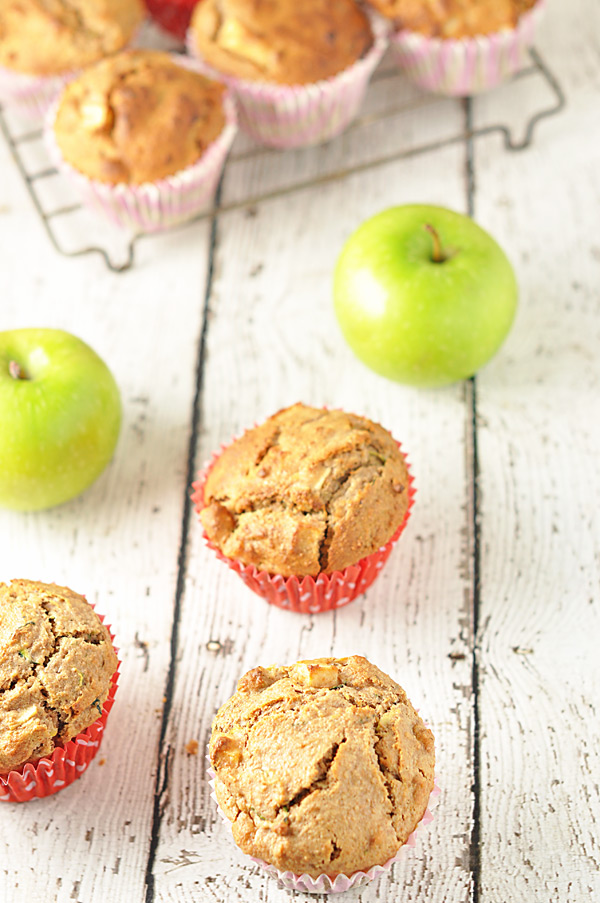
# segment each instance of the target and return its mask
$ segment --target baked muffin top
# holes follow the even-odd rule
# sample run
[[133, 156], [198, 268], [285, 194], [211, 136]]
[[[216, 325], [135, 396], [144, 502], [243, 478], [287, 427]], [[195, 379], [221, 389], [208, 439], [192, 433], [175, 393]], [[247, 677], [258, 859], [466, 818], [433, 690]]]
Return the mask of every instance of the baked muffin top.
[[374, 41], [368, 18], [353, 0], [224, 0], [203, 0], [195, 8], [191, 23], [193, 42], [204, 60], [223, 74], [245, 79], [292, 85], [312, 83], [335, 75], [363, 57]]
[[215, 775], [215, 792], [220, 806], [232, 824], [233, 837], [242, 850], [281, 869], [313, 876], [349, 874], [386, 862], [403, 845], [423, 816], [434, 784], [434, 738], [397, 683], [361, 656], [344, 658], [321, 658], [284, 667], [254, 668], [239, 681], [236, 693], [219, 709], [214, 721], [210, 743], [210, 756]]
[[25, 580], [14, 580], [9, 584], [0, 584], [0, 774], [47, 755], [92, 724], [101, 714], [118, 663], [108, 631], [84, 597], [65, 587]]
[[2, 0], [0, 7], [0, 65], [23, 73], [42, 76], [58, 74], [78, 69], [122, 49], [132, 38], [145, 16], [145, 7], [141, 0], [56, 0]]
[[457, 39], [496, 32], [506, 28], [514, 28], [520, 16], [534, 5], [537, 0], [366, 0], [376, 9], [387, 18], [392, 19], [398, 28], [420, 33], [427, 36], [448, 39]]
[[180, 171], [197, 162], [224, 129], [226, 120], [223, 106], [225, 87], [175, 62], [168, 54], [157, 51], [123, 51], [89, 68], [68, 84], [61, 95], [54, 124], [55, 139], [65, 160], [89, 178], [103, 182], [138, 184], [155, 181]]
[[389, 540], [403, 520], [409, 503], [409, 478], [404, 458], [392, 436], [381, 426], [365, 418], [337, 410], [316, 409], [300, 403], [279, 412], [244, 435], [223, 451], [210, 471], [204, 487], [204, 506], [199, 515], [208, 537], [226, 556], [275, 574], [301, 576], [341, 570], [373, 552]]

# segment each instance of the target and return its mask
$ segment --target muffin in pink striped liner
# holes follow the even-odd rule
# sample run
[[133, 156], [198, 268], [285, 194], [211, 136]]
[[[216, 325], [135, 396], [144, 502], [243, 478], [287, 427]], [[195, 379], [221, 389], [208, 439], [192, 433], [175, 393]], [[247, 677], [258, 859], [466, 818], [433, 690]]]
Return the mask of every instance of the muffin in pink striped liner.
[[41, 118], [67, 82], [83, 68], [131, 44], [145, 16], [143, 0], [79, 0], [74, 4], [49, 4], [40, 0], [4, 0], [0, 6], [0, 103], [29, 118]]
[[216, 713], [209, 745], [209, 778], [215, 801], [239, 848], [291, 890], [313, 893], [337, 893], [365, 884], [389, 870], [416, 843], [415, 832], [432, 821], [431, 809], [439, 794], [434, 775], [435, 760], [434, 737], [397, 683], [362, 656], [324, 658], [298, 662], [291, 666], [256, 667], [241, 678], [236, 692]]
[[74, 183], [85, 202], [102, 213], [118, 226], [144, 232], [161, 230], [193, 218], [210, 205], [236, 130], [235, 107], [224, 86], [205, 77], [190, 58], [156, 51], [126, 51], [89, 68], [67, 86], [48, 116], [46, 134], [49, 150], [60, 171]]
[[117, 688], [119, 664], [111, 632], [84, 597], [65, 587], [26, 580], [14, 580], [0, 587], [0, 802], [23, 802], [52, 795], [77, 780], [97, 753]]
[[206, 71], [230, 86], [237, 102], [240, 127], [259, 143], [284, 149], [314, 145], [328, 141], [342, 132], [356, 116], [362, 103], [370, 77], [384, 54], [388, 43], [388, 26], [382, 20], [369, 16], [352, 0], [306, 0], [301, 5], [293, 0], [278, 0], [271, 4], [252, 4], [245, 0], [204, 0], [195, 8], [187, 38], [188, 52], [203, 63]]
[[[423, 1], [424, 18], [413, 23], [402, 18], [401, 11], [405, 0], [369, 0], [372, 4], [395, 19], [397, 29], [390, 39], [391, 56], [409, 78], [423, 89], [447, 95], [466, 96], [490, 90], [526, 66], [530, 60], [529, 48], [533, 45], [545, 7], [545, 0], [504, 0], [498, 3], [460, 4], [455, 16], [445, 8], [444, 20], [428, 19], [426, 13], [431, 7], [427, 0]], [[479, 17], [468, 14], [480, 11]], [[478, 33], [479, 27], [486, 32]]]
[[405, 454], [386, 429], [366, 418], [338, 410], [315, 408], [299, 403], [281, 411], [217, 452], [194, 484], [192, 497], [203, 526], [206, 543], [251, 589], [269, 603], [299, 613], [323, 612], [348, 604], [371, 585], [381, 571], [408, 520], [415, 493]]

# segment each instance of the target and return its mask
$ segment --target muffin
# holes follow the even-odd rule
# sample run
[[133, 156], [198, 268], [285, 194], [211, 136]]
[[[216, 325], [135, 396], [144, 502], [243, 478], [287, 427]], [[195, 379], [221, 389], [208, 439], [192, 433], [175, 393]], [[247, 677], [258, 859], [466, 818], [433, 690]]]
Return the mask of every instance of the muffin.
[[0, 97], [4, 103], [14, 103], [33, 113], [43, 113], [52, 98], [76, 71], [120, 50], [130, 43], [145, 16], [143, 0], [77, 0], [67, 3], [62, 0], [3, 0], [0, 10]]
[[66, 86], [51, 117], [51, 146], [63, 169], [74, 177], [87, 199], [107, 213], [119, 224], [147, 230], [165, 227], [192, 217], [211, 199], [235, 131], [235, 117], [224, 87], [194, 70], [192, 63], [159, 51], [124, 51], [89, 68]]
[[406, 460], [397, 443], [383, 427], [363, 417], [337, 410], [318, 409], [299, 403], [275, 414], [264, 423], [250, 430], [222, 451], [194, 487], [194, 497], [208, 542], [252, 587], [269, 601], [299, 610], [320, 610], [345, 604], [368, 586], [382, 566], [407, 519], [413, 493]]
[[[344, 658], [322, 658], [286, 666], [257, 667], [242, 677], [233, 696], [220, 708], [214, 720], [209, 747], [217, 803], [230, 823], [234, 840], [242, 851], [276, 869], [295, 889], [330, 890], [358, 873], [389, 864], [423, 819], [434, 784], [434, 738], [398, 684], [361, 655]], [[320, 883], [315, 888], [307, 877]]]
[[239, 106], [240, 124], [251, 136], [263, 143], [281, 147], [292, 147], [322, 142], [339, 133], [354, 118], [362, 101], [369, 78], [386, 48], [386, 29], [380, 26], [374, 31], [369, 18], [354, 0], [307, 0], [300, 4], [292, 0], [269, 0], [260, 4], [254, 0], [204, 0], [195, 7], [188, 35], [188, 48], [213, 72], [231, 86]]
[[[115, 691], [118, 662], [109, 631], [84, 597], [65, 587], [26, 580], [15, 580], [0, 586], [0, 799], [20, 799], [19, 792], [31, 792], [25, 798], [48, 795], [76, 779], [96, 753], [102, 729]], [[55, 781], [46, 785], [49, 770], [56, 770]], [[102, 724], [90, 736], [86, 731], [102, 719]], [[41, 760], [45, 768], [37, 767]]]
[[373, 7], [386, 17], [392, 19], [398, 30], [406, 30], [444, 39], [457, 39], [492, 33], [503, 29], [515, 27], [521, 15], [533, 7], [535, 0], [369, 0]]
[[205, 62], [223, 74], [238, 78], [290, 85], [306, 84], [332, 77], [364, 56], [374, 42], [368, 18], [353, 0], [307, 0], [302, 4], [289, 0], [273, 0], [261, 4], [253, 0], [204, 0], [195, 9], [192, 22], [192, 31], [198, 50]]
[[524, 66], [528, 60], [528, 49], [532, 44], [542, 4], [539, 0], [367, 0], [380, 14], [393, 23], [395, 34], [391, 39], [392, 54], [409, 77], [423, 88], [443, 93], [463, 96], [491, 88]]

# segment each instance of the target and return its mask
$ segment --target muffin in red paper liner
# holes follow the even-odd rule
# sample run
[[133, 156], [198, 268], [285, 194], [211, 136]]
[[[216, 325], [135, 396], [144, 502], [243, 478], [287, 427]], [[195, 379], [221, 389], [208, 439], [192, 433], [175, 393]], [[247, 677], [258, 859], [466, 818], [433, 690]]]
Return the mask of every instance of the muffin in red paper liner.
[[442, 94], [462, 97], [490, 90], [530, 63], [529, 48], [533, 45], [546, 0], [502, 0], [498, 2], [474, 3], [469, 0], [451, 0], [443, 5], [427, 0], [367, 0], [370, 4], [396, 26], [390, 40], [390, 54], [408, 78], [423, 89]]
[[141, 232], [160, 231], [191, 219], [210, 206], [236, 131], [235, 107], [224, 86], [205, 77], [188, 57], [151, 50], [124, 51], [89, 68], [67, 86], [49, 112], [46, 129], [46, 139], [50, 153], [59, 170], [75, 185], [85, 202], [119, 226]]
[[199, 0], [145, 0], [148, 11], [159, 26], [182, 41], [184, 40], [194, 8]]
[[0, 7], [0, 102], [29, 117], [43, 117], [52, 102], [67, 82], [83, 68], [131, 44], [145, 16], [143, 0], [78, 0], [74, 3], [48, 3], [43, 0], [2, 0]]
[[362, 656], [301, 661], [289, 666], [256, 667], [241, 678], [235, 694], [217, 711], [209, 745], [209, 779], [219, 811], [239, 848], [291, 890], [316, 893], [337, 893], [365, 884], [384, 873], [415, 844], [415, 831], [432, 821], [431, 808], [440, 792], [435, 782], [435, 755], [433, 735], [396, 682]]
[[119, 663], [111, 632], [84, 597], [65, 587], [26, 580], [14, 580], [0, 587], [0, 801], [24, 802], [54, 794], [81, 776], [97, 753], [117, 688]]
[[368, 14], [353, 0], [280, 0], [265, 4], [254, 3], [250, 0], [202, 0], [195, 9], [186, 40], [188, 52], [200, 61], [208, 74], [223, 81], [231, 88], [237, 104], [240, 128], [259, 143], [283, 149], [311, 146], [329, 141], [344, 131], [358, 114], [370, 79], [388, 46], [388, 26], [383, 20]]
[[271, 604], [296, 612], [313, 613], [339, 608], [363, 593], [377, 577], [407, 522], [415, 493], [405, 454], [386, 429], [368, 419], [342, 411], [313, 408], [300, 403], [279, 412], [217, 452], [194, 484], [192, 497], [209, 547], [240, 576], [247, 586]]

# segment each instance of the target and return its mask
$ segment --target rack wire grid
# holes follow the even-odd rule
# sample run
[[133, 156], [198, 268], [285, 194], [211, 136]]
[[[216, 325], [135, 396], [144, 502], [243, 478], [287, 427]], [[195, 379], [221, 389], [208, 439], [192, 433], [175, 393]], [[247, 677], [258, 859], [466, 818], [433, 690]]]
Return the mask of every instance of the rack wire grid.
[[[541, 121], [559, 113], [567, 103], [560, 83], [536, 50], [531, 48], [529, 65], [493, 93], [499, 100], [491, 106], [507, 111], [514, 107], [515, 92], [519, 92], [521, 102], [528, 91], [534, 99], [534, 106], [521, 128], [521, 137], [517, 138], [507, 123], [492, 121], [473, 128], [472, 99], [460, 100], [419, 92], [408, 83], [397, 67], [382, 64], [372, 79], [362, 113], [341, 136], [322, 146], [283, 152], [254, 144], [242, 135], [237, 137], [222, 176], [222, 184], [235, 167], [251, 167], [252, 178], [237, 179], [238, 193], [217, 190], [212, 206], [185, 224], [173, 228], [184, 228], [191, 223], [222, 216], [234, 211], [250, 210], [263, 203], [338, 181], [358, 173], [421, 154], [431, 153], [456, 143], [466, 143], [494, 133], [500, 135], [507, 152], [520, 152], [532, 144], [537, 126]], [[98, 253], [111, 271], [121, 273], [134, 266], [136, 245], [145, 235], [128, 233], [102, 220], [101, 215], [83, 208], [67, 178], [53, 166], [45, 146], [42, 128], [24, 127], [23, 121], [0, 108], [0, 127], [37, 212], [53, 245], [61, 255], [75, 258]], [[427, 136], [426, 118], [435, 104], [454, 104], [460, 115], [460, 126], [447, 134]], [[382, 142], [364, 141], [360, 137], [379, 128]], [[539, 108], [540, 78], [549, 103]], [[273, 165], [273, 155], [286, 158], [286, 166]], [[457, 117], [447, 116], [449, 123]]]

